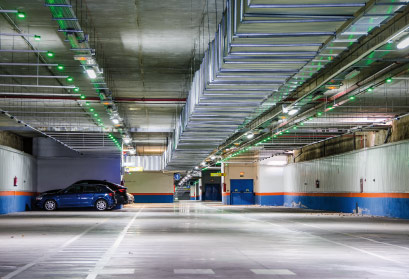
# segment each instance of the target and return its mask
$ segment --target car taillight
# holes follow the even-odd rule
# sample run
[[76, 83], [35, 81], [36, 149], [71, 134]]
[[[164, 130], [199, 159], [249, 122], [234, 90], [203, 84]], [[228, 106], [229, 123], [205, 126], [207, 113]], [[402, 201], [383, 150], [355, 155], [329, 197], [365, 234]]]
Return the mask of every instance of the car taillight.
[[114, 195], [114, 193], [109, 193], [109, 196], [113, 197]]
[[124, 189], [119, 189], [119, 192], [123, 193], [127, 190]]

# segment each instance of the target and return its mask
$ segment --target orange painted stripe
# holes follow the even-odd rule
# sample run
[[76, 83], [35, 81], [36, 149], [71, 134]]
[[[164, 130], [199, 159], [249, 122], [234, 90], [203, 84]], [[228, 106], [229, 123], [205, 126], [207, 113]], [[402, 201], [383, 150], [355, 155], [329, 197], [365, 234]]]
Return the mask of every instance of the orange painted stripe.
[[255, 193], [256, 196], [272, 196], [283, 195], [286, 193], [282, 192], [276, 192], [274, 193]]
[[20, 191], [0, 191], [0, 196], [34, 196], [38, 194], [36, 192]]
[[130, 193], [133, 195], [174, 195], [174, 193]]
[[302, 196], [323, 197], [350, 197], [371, 198], [409, 198], [409, 193], [318, 193], [296, 192], [282, 192], [280, 193], [257, 193], [254, 195], [261, 196], [272, 196], [279, 195], [298, 196]]
[[231, 194], [229, 193], [222, 193], [223, 196], [229, 196]]

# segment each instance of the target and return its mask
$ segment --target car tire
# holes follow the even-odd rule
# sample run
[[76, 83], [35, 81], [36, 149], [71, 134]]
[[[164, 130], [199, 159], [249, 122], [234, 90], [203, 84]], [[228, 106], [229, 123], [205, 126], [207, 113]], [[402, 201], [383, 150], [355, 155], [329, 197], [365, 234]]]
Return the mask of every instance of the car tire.
[[44, 209], [47, 211], [53, 211], [57, 209], [57, 203], [53, 200], [46, 200], [44, 204]]
[[108, 205], [107, 201], [103, 199], [100, 199], [95, 202], [95, 209], [99, 211], [103, 211], [108, 209]]

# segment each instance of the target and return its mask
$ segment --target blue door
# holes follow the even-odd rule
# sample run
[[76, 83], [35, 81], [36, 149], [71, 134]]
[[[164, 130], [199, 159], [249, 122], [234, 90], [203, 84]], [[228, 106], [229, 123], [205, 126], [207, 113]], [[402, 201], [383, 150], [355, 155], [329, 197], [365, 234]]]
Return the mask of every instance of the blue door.
[[253, 183], [253, 179], [231, 179], [230, 181], [231, 195], [230, 194], [231, 200], [231, 204], [234, 205], [248, 205], [255, 204], [254, 188]]
[[72, 185], [63, 192], [60, 196], [58, 204], [59, 207], [77, 207], [81, 206], [81, 199], [80, 195], [81, 191], [81, 186], [79, 185]]

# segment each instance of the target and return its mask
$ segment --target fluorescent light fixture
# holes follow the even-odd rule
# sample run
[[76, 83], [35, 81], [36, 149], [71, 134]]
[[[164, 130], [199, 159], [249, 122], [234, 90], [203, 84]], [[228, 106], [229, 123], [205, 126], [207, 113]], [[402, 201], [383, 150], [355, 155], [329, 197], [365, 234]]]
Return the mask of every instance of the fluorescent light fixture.
[[407, 37], [398, 43], [397, 46], [398, 49], [403, 49], [408, 47], [409, 45], [409, 36]]
[[299, 111], [297, 109], [293, 109], [288, 112], [289, 115], [293, 115], [297, 113]]
[[213, 160], [217, 157], [214, 156], [211, 156], [210, 159]]
[[254, 134], [252, 133], [248, 134], [247, 137], [248, 139], [252, 139], [254, 136]]
[[115, 124], [119, 124], [119, 120], [115, 118], [111, 119], [111, 121]]
[[95, 79], [97, 77], [96, 72], [92, 69], [86, 69], [86, 72], [90, 79]]
[[131, 141], [131, 139], [129, 138], [124, 138], [123, 140], [125, 144], [129, 144]]

